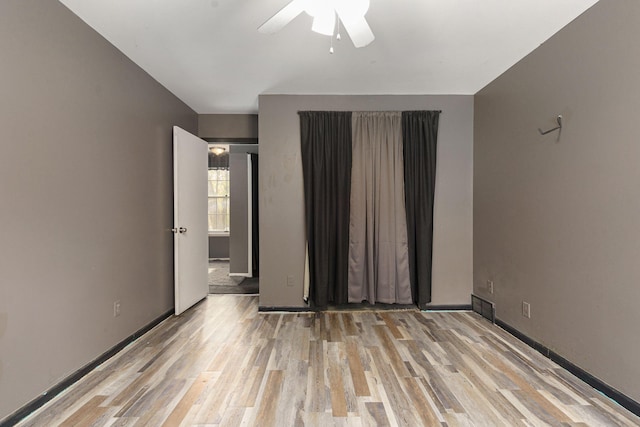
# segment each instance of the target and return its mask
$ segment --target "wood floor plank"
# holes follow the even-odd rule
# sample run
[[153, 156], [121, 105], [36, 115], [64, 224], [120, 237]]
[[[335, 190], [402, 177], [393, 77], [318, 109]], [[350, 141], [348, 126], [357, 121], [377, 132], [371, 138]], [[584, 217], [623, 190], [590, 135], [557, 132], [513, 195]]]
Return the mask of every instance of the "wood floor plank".
[[594, 397], [590, 400], [594, 407], [599, 408], [600, 412], [604, 412], [615, 419], [617, 424], [630, 427], [640, 425], [638, 422], [638, 417], [627, 411], [619, 411], [619, 405], [605, 396], [599, 395]]
[[150, 402], [144, 405], [144, 409], [138, 413], [134, 412], [134, 416], [138, 415], [138, 420], [135, 425], [143, 427], [150, 426], [160, 426], [171, 412], [171, 408], [175, 407], [176, 403], [185, 391], [185, 379], [169, 379], [163, 382], [163, 385], [159, 387], [159, 392], [152, 394], [149, 398]]
[[107, 397], [98, 395], [91, 398], [88, 402], [62, 422], [59, 426], [64, 427], [76, 427], [89, 426], [106, 411], [107, 408], [100, 406]]
[[162, 377], [161, 373], [163, 369], [166, 369], [165, 363], [170, 359], [171, 355], [165, 347], [159, 351], [158, 356], [154, 358], [146, 365], [142, 371], [138, 371], [139, 375], [110, 401], [110, 405], [115, 406], [119, 406], [127, 404], [131, 399], [139, 395], [140, 390], [153, 384], [157, 382], [157, 377]]
[[149, 386], [145, 385], [123, 406], [120, 409], [115, 415], [117, 417], [125, 417], [127, 413], [133, 405], [147, 393]]
[[402, 378], [404, 388], [412, 403], [414, 408], [420, 408], [416, 412], [423, 425], [427, 426], [440, 424], [440, 421], [432, 408], [432, 407], [428, 397], [423, 392], [415, 378]]
[[364, 404], [366, 408], [367, 420], [368, 425], [373, 425], [381, 427], [386, 427], [390, 426], [389, 420], [383, 405], [381, 402], [365, 402]]
[[473, 313], [460, 312], [380, 311], [373, 310], [302, 313], [259, 313], [257, 296], [213, 295], [180, 316], [169, 318], [24, 420], [18, 427], [45, 427], [62, 425], [123, 426], [270, 426], [392, 426], [640, 426], [639, 419], [512, 336]]
[[443, 348], [451, 354], [451, 360], [455, 362], [456, 369], [473, 387], [479, 391], [482, 396], [478, 398], [488, 398], [496, 414], [507, 422], [512, 423], [521, 418], [521, 413], [505, 399], [500, 395], [494, 392], [499, 389], [515, 389], [516, 387], [512, 382], [508, 382], [508, 387], [498, 386], [490, 376], [481, 368], [477, 367], [468, 355], [472, 351], [461, 342], [457, 342], [458, 346], [454, 346], [455, 338], [452, 338], [451, 342], [442, 343]]
[[[20, 424], [23, 427], [33, 427], [57, 425], [96, 395], [104, 395], [101, 386], [103, 382], [107, 382], [114, 377], [113, 372], [107, 371], [93, 371], [83, 378], [82, 383], [78, 383], [74, 386], [64, 391], [40, 410], [32, 414]], [[52, 410], [48, 410], [51, 406]]]
[[[400, 331], [394, 319], [396, 317], [391, 314], [393, 313], [381, 313], [381, 317], [394, 338], [397, 339], [403, 339], [404, 335]], [[397, 315], [397, 312], [392, 314]]]
[[291, 341], [292, 349], [292, 357], [298, 360], [303, 360], [308, 362], [309, 355], [310, 329], [306, 321], [309, 317], [308, 315], [302, 316], [297, 314], [296, 321], [293, 328]]
[[565, 405], [587, 405], [590, 403], [578, 396], [556, 379], [556, 378], [550, 370], [544, 373], [544, 386], [539, 388], [539, 391], [543, 389], [548, 392]]
[[351, 372], [347, 356], [346, 343], [339, 343], [338, 348], [338, 359], [339, 373], [342, 379], [343, 384], [348, 415], [349, 419], [353, 418], [352, 422], [363, 422], [360, 418], [360, 406], [358, 401], [361, 397], [356, 396], [356, 394], [351, 377]]
[[358, 350], [358, 343], [352, 339], [347, 341], [347, 352], [348, 364], [350, 371], [350, 378], [351, 378], [356, 396], [362, 397], [363, 396], [370, 396], [370, 393], [365, 374]]
[[310, 370], [308, 382], [307, 397], [305, 407], [307, 412], [314, 413], [324, 412], [327, 408], [326, 402], [327, 388], [325, 385], [325, 377], [324, 372], [325, 370], [323, 341], [313, 340], [310, 344], [310, 354], [309, 358]]
[[532, 396], [528, 391], [518, 390], [513, 390], [512, 393], [528, 410], [547, 425], [554, 427], [560, 427], [571, 424], [573, 422], [566, 413], [535, 391], [536, 396]]
[[473, 416], [471, 418], [475, 424], [480, 419], [482, 425], [493, 426], [508, 425], [507, 421], [503, 416], [492, 404], [481, 391], [476, 388], [461, 372], [450, 372], [441, 368], [441, 373], [448, 388], [456, 397], [464, 409], [465, 413]]
[[285, 372], [282, 389], [283, 403], [278, 409], [276, 419], [276, 425], [281, 426], [290, 426], [301, 425], [306, 397], [307, 384], [307, 380], [309, 368], [308, 361], [292, 359], [289, 363]]
[[381, 348], [373, 347], [369, 349], [381, 379], [381, 382], [384, 388], [395, 419], [399, 426], [406, 426], [408, 427], [420, 425], [416, 412], [413, 408], [408, 397], [399, 382], [399, 378], [395, 374], [382, 355]]
[[166, 419], [162, 425], [164, 427], [168, 427], [180, 425], [181, 423], [195, 403], [197, 399], [201, 394], [208, 382], [213, 377], [213, 373], [209, 372], [202, 372], [195, 380], [189, 389]]
[[243, 381], [245, 388], [242, 395], [243, 402], [242, 406], [255, 406], [260, 387], [264, 379], [268, 362], [275, 342], [273, 338], [259, 343], [260, 349], [254, 363], [254, 367], [249, 378], [245, 377]]
[[341, 366], [341, 359], [339, 356], [339, 349], [337, 343], [328, 343], [328, 358], [329, 364], [328, 371], [332, 413], [334, 417], [347, 417], [347, 405], [345, 389], [343, 381]]
[[106, 427], [130, 427], [134, 426], [137, 421], [137, 418], [114, 418], [110, 420], [109, 420], [104, 424], [97, 424], [97, 426], [101, 426], [103, 425]]
[[354, 320], [354, 317], [352, 313], [342, 313], [341, 318], [344, 326], [345, 336], [358, 336], [358, 329], [356, 324]]
[[203, 424], [215, 424], [219, 423], [228, 403], [232, 399], [232, 395], [228, 392], [235, 388], [237, 383], [244, 380], [238, 374], [251, 359], [251, 355], [244, 346], [241, 346], [234, 351], [235, 357], [229, 358], [220, 375], [216, 380], [211, 391], [202, 405], [202, 409], [196, 417], [196, 421]]
[[283, 371], [270, 371], [268, 375], [267, 381], [262, 395], [264, 396], [260, 404], [256, 418], [257, 425], [268, 427], [277, 425], [275, 423], [278, 405], [281, 394], [283, 379]]
[[241, 370], [237, 374], [241, 380], [236, 382], [235, 383], [232, 390], [227, 390], [231, 395], [230, 406], [239, 407], [252, 407], [255, 401], [255, 397], [252, 395], [253, 387], [248, 387], [247, 384], [252, 384], [257, 383], [256, 388], [256, 395], [260, 383], [264, 375], [262, 369], [256, 367], [256, 362], [259, 352], [259, 346], [251, 346], [247, 354]]
[[391, 338], [388, 333], [388, 328], [385, 326], [375, 326], [374, 329], [376, 334], [381, 342], [381, 346], [384, 351], [384, 353], [389, 360], [391, 365], [397, 376], [404, 377], [410, 377], [411, 375], [406, 368], [405, 364], [398, 351], [393, 340]]
[[412, 339], [404, 342], [408, 349], [416, 365], [423, 369], [424, 374], [423, 381], [428, 388], [432, 390], [435, 403], [440, 405], [445, 410], [451, 410], [458, 413], [463, 413], [464, 409], [453, 394], [447, 387], [441, 376], [435, 368], [427, 359], [425, 355], [420, 351], [416, 343]]
[[[224, 413], [221, 421], [218, 427], [236, 427], [241, 425], [243, 419], [245, 414], [246, 408], [231, 407], [227, 407]], [[177, 425], [176, 423], [172, 425]]]
[[327, 318], [328, 316], [329, 322], [328, 327], [330, 332], [329, 334], [331, 342], [340, 342], [344, 341], [343, 333], [342, 329], [342, 325], [340, 321], [340, 317], [342, 317], [342, 313], [335, 312], [333, 313], [327, 313]]
[[529, 381], [512, 369], [504, 362], [491, 354], [487, 354], [487, 358], [495, 367], [499, 369], [519, 387], [519, 390], [515, 390], [514, 394], [525, 396], [527, 400], [535, 403], [536, 407], [541, 409], [540, 415], [542, 415], [546, 418], [548, 413], [548, 419], [556, 420], [560, 423], [570, 423], [571, 421], [566, 414], [541, 396], [531, 385]]

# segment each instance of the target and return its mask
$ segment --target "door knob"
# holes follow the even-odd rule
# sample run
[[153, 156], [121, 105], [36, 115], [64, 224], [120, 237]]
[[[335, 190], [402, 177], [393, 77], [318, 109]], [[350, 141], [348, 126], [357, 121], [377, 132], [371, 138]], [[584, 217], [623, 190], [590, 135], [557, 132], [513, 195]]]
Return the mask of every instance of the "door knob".
[[177, 233], [178, 231], [178, 229], [177, 228], [173, 228], [170, 230], [174, 233]]
[[186, 233], [187, 229], [186, 227], [180, 227], [179, 229], [179, 233]]

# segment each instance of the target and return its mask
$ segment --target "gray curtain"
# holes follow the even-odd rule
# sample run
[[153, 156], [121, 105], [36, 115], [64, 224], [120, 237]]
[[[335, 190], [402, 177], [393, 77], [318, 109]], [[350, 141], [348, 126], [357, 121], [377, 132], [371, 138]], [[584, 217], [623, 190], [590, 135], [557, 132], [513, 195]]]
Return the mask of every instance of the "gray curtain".
[[437, 137], [440, 111], [407, 111], [402, 113], [402, 122], [405, 194], [409, 255], [409, 268], [414, 296], [414, 302], [421, 308], [425, 308], [427, 303], [431, 301], [432, 250], [433, 242], [433, 215], [436, 169]]
[[354, 112], [352, 118], [352, 153], [349, 240], [348, 300], [353, 303], [370, 302], [412, 304], [412, 295], [409, 271], [406, 218], [404, 198], [404, 178], [402, 128], [402, 117], [400, 112]]
[[349, 205], [351, 174], [351, 112], [300, 112], [301, 148], [304, 184], [306, 234], [309, 259], [309, 296], [313, 305], [321, 309], [330, 303], [341, 304], [347, 303], [347, 289]]

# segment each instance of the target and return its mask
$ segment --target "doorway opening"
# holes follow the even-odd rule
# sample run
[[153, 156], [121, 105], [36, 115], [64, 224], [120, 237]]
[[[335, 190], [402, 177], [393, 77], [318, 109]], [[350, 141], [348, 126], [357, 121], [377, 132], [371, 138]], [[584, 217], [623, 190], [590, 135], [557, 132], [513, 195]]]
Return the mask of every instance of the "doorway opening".
[[208, 281], [209, 293], [257, 294], [259, 289], [258, 268], [258, 144], [219, 142], [209, 141], [209, 164], [208, 203], [209, 225], [208, 235], [209, 249]]

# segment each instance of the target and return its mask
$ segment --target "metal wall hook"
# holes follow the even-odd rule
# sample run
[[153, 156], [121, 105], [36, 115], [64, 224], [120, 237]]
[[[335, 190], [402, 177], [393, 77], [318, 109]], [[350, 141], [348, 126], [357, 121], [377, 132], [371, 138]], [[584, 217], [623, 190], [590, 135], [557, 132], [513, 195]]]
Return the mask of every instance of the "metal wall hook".
[[557, 120], [558, 126], [553, 128], [546, 131], [541, 130], [543, 129], [538, 128], [538, 132], [539, 131], [541, 135], [545, 135], [549, 133], [557, 130], [561, 130], [563, 125], [562, 124], [562, 115], [558, 115], [557, 118]]

